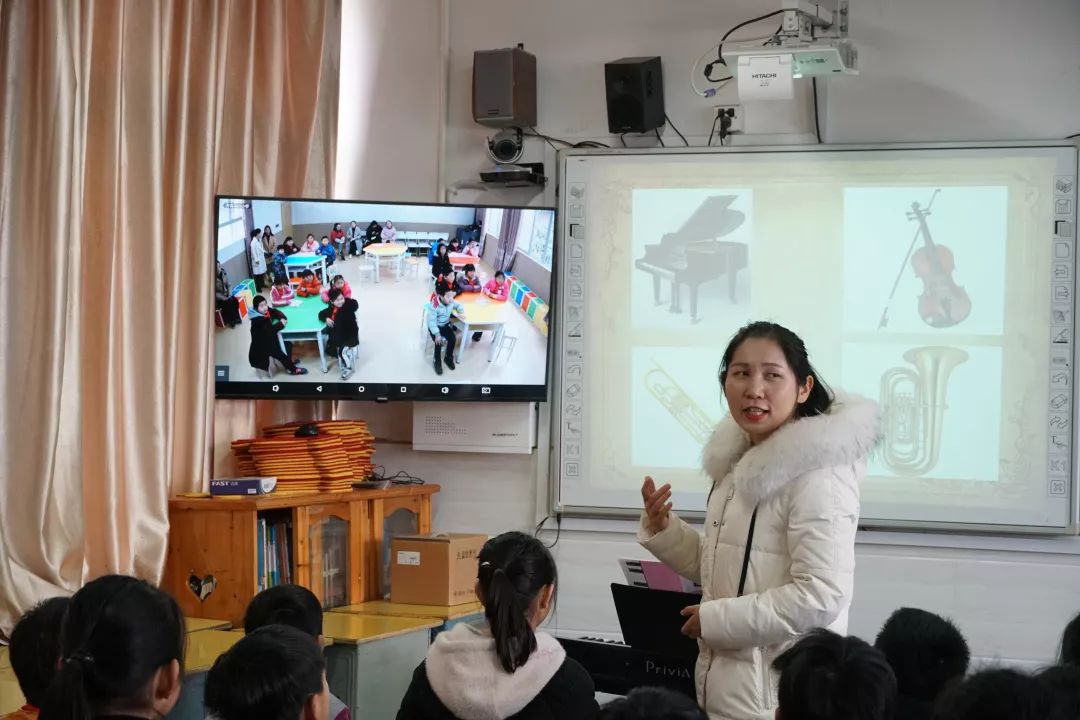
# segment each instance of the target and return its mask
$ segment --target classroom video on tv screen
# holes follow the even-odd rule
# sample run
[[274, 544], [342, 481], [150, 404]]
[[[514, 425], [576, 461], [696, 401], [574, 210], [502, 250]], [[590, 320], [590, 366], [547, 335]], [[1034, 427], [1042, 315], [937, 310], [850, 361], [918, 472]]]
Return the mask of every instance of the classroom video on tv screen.
[[494, 400], [539, 401], [546, 399], [555, 221], [554, 208], [357, 202], [220, 196], [216, 200], [216, 244], [214, 338], [216, 396], [222, 397], [352, 398], [362, 400]]

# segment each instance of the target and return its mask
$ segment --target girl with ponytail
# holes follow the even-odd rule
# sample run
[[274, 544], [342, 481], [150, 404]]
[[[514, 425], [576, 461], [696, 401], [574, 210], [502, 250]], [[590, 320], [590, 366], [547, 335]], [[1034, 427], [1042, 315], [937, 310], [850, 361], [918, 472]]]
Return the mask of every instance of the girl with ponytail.
[[143, 581], [128, 576], [110, 575], [91, 581], [72, 597], [60, 633], [60, 663], [41, 708], [40, 720], [89, 720], [106, 717], [159, 718], [168, 714], [179, 698], [182, 680], [185, 631], [181, 611], [173, 598]]
[[475, 624], [459, 624], [435, 638], [425, 661], [417, 668], [397, 716], [398, 720], [530, 720], [543, 718], [592, 719], [598, 712], [592, 679], [578, 663], [568, 657], [556, 639], [537, 629], [546, 619], [553, 605], [557, 576], [554, 560], [546, 547], [537, 539], [519, 532], [508, 532], [489, 540], [479, 553], [476, 591], [484, 609], [485, 619]]

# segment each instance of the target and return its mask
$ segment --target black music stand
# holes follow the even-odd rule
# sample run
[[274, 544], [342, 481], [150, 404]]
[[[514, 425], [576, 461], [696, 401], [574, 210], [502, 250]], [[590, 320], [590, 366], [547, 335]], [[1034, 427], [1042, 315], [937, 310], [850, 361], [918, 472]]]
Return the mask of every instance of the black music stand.
[[696, 657], [698, 653], [698, 642], [682, 634], [681, 629], [687, 620], [679, 614], [684, 607], [701, 603], [701, 595], [631, 586], [612, 582], [611, 590], [624, 641], [629, 646], [635, 649], [676, 658]]

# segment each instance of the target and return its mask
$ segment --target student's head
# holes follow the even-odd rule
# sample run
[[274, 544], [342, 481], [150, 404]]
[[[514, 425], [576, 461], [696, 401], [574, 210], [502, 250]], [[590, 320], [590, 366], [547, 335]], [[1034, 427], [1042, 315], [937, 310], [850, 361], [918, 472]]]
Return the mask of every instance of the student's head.
[[284, 244], [290, 246], [294, 246], [295, 244], [294, 240], [292, 236], [287, 236], [285, 240]]
[[506, 281], [506, 277], [505, 273], [501, 270], [500, 270], [495, 273], [495, 279], [498, 283], [502, 283]]
[[339, 223], [335, 223], [333, 227], [335, 231], [336, 230], [341, 230], [341, 224]]
[[252, 304], [256, 313], [259, 314], [265, 314], [268, 312], [269, 306], [265, 297], [261, 295], [254, 296]]
[[1054, 717], [1054, 694], [1048, 686], [1033, 677], [1011, 669], [993, 669], [977, 673], [946, 691], [935, 706], [934, 715], [935, 720], [1049, 720]]
[[442, 243], [439, 243], [436, 249], [437, 256], [443, 257], [447, 256], [448, 250], [446, 244]]
[[897, 693], [896, 680], [883, 654], [859, 638], [841, 636], [826, 630], [816, 630], [805, 636], [774, 661], [774, 667], [780, 672], [777, 720], [892, 720]]
[[388, 228], [392, 228], [394, 227], [392, 221], [388, 220], [386, 222], [386, 227]]
[[101, 715], [166, 716], [177, 702], [181, 689], [185, 640], [184, 621], [177, 603], [172, 597], [141, 580], [125, 576], [108, 575], [89, 582], [72, 597], [60, 633], [60, 662], [41, 709], [41, 720], [86, 720]]
[[470, 248], [474, 249], [479, 247], [479, 241], [475, 239], [473, 239], [468, 241], [467, 246]]
[[315, 278], [315, 274], [312, 270], [308, 269], [303, 271], [301, 277], [306, 282], [313, 280]]
[[345, 280], [343, 276], [339, 274], [334, 276], [332, 280], [332, 287], [337, 288], [344, 288]]
[[[279, 255], [283, 255], [285, 254], [285, 250], [284, 245], [282, 245], [277, 247], [275, 252]], [[286, 239], [286, 244], [291, 244], [291, 238], [287, 240]]]
[[353, 227], [353, 228], [357, 227], [357, 222], [358, 221], [355, 220], [351, 221], [351, 227]]
[[536, 647], [534, 629], [544, 621], [552, 606], [557, 576], [555, 563], [548, 549], [537, 538], [518, 532], [508, 532], [488, 540], [478, 555], [477, 595], [484, 606], [485, 615], [489, 623], [500, 665], [509, 673], [524, 665]]
[[328, 299], [330, 304], [340, 308], [345, 304], [346, 297], [341, 289], [333, 286], [328, 293]]
[[706, 716], [693, 699], [686, 695], [658, 687], [641, 687], [633, 690], [624, 697], [613, 701], [603, 706], [599, 715], [599, 720], [707, 720]]
[[1055, 717], [1073, 719], [1080, 718], [1080, 667], [1074, 666], [1059, 665], [1044, 670], [1037, 676], [1038, 680], [1051, 691], [1054, 696], [1054, 705], [1058, 711]]
[[771, 322], [755, 322], [742, 327], [729, 343], [724, 353], [719, 372], [719, 379], [732, 416], [754, 443], [761, 442], [790, 419], [818, 415], [827, 411], [832, 402], [832, 394], [811, 365], [803, 341], [789, 329]]
[[1080, 613], [1068, 623], [1063, 633], [1060, 652], [1060, 663], [1063, 664], [1080, 666]]
[[9, 650], [11, 666], [27, 703], [35, 707], [41, 707], [46, 697], [46, 692], [57, 670], [60, 648], [60, 634], [63, 618], [70, 601], [68, 597], [58, 597], [41, 602], [23, 615], [12, 631]]
[[444, 305], [450, 305], [454, 300], [456, 293], [452, 287], [441, 287], [439, 290], [438, 295], [440, 302]]
[[321, 647], [310, 635], [287, 625], [276, 624], [260, 628], [246, 635], [215, 662], [206, 679], [204, 702], [206, 712], [218, 720], [247, 720], [254, 717], [263, 720], [327, 720], [329, 712], [329, 692], [325, 675], [325, 661]]
[[963, 678], [967, 670], [970, 658], [969, 648], [963, 636], [951, 622], [933, 613], [913, 608], [901, 608], [892, 614], [883, 626], [875, 641], [875, 647], [884, 654], [896, 677], [899, 694], [927, 702], [933, 702], [950, 683]]
[[306, 235], [306, 242], [313, 242], [314, 240], [314, 236], [311, 232]]
[[319, 638], [322, 634], [323, 620], [322, 607], [316, 596], [307, 588], [292, 584], [284, 584], [272, 587], [257, 594], [248, 605], [244, 618], [244, 631], [249, 633], [268, 625], [286, 625], [300, 630], [314, 638]]
[[470, 279], [474, 277], [476, 273], [476, 269], [474, 264], [470, 263], [464, 265], [463, 270], [466, 276]]
[[451, 284], [455, 282], [457, 278], [457, 271], [453, 269], [444, 274], [444, 279]]
[[328, 236], [322, 236], [320, 242], [320, 244], [324, 246], [329, 245], [329, 240]]
[[273, 282], [274, 286], [280, 289], [284, 289], [288, 285], [288, 281], [285, 277], [280, 275], [276, 275]]

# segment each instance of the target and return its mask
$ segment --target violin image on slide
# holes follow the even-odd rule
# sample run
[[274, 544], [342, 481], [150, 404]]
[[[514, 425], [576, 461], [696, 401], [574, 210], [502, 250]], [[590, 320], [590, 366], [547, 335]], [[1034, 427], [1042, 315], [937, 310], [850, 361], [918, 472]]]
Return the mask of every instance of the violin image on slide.
[[[935, 328], [945, 328], [954, 326], [962, 322], [970, 315], [972, 303], [964, 288], [956, 284], [952, 276], [955, 269], [955, 258], [947, 246], [934, 243], [927, 221], [933, 203], [941, 190], [937, 188], [924, 208], [916, 201], [911, 204], [911, 210], [905, 214], [908, 219], [917, 221], [919, 226], [898, 273], [877, 329], [882, 329], [887, 326], [889, 308], [909, 259], [915, 275], [923, 281], [923, 290], [918, 299], [918, 312], [924, 323]], [[915, 246], [921, 236], [924, 245], [916, 250]]]

